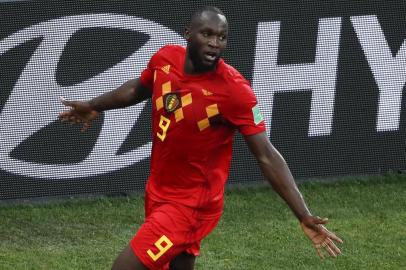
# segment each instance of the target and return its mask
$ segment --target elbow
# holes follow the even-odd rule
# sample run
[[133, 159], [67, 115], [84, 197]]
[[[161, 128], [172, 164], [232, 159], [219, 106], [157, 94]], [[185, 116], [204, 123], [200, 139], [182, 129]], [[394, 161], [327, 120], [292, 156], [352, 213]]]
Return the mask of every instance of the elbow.
[[287, 163], [286, 162], [279, 152], [274, 148], [273, 148], [268, 151], [266, 151], [262, 154], [257, 156], [257, 161], [263, 172], [266, 172], [266, 175], [271, 176], [277, 175], [280, 171], [287, 167]]
[[267, 151], [262, 154], [257, 156], [256, 157], [258, 163], [261, 168], [271, 168], [275, 165], [276, 159], [276, 158], [273, 152], [271, 151]]
[[265, 155], [257, 156], [256, 159], [258, 163], [261, 167], [266, 166], [264, 167], [272, 166], [272, 157], [269, 155], [263, 154]]
[[256, 155], [255, 155], [257, 160], [259, 164], [267, 165], [271, 165], [275, 163], [275, 162], [280, 156], [279, 152], [270, 144], [266, 144], [261, 150], [262, 151], [257, 151]]

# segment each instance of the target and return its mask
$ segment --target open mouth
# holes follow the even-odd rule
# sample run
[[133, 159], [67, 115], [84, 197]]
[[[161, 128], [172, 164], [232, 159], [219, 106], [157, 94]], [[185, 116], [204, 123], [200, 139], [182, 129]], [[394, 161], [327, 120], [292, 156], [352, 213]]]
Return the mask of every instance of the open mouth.
[[213, 52], [207, 52], [205, 53], [204, 54], [204, 59], [207, 61], [212, 62], [216, 60], [217, 56], [217, 54]]

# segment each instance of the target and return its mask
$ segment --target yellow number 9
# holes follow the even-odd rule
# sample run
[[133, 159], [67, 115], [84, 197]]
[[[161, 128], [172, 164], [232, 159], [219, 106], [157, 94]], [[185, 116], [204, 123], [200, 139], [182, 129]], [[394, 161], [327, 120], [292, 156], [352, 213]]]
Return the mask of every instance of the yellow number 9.
[[166, 134], [169, 127], [171, 120], [167, 118], [162, 115], [161, 114], [160, 123], [159, 121], [159, 126], [162, 130], [162, 133], [157, 132], [157, 135], [163, 142], [166, 137]]
[[[156, 254], [155, 254], [149, 249], [148, 248], [147, 253], [152, 259], [154, 261], [158, 260], [159, 258], [173, 246], [173, 244], [164, 234], [159, 240], [154, 243], [154, 245], [158, 248], [159, 252]], [[165, 246], [161, 245], [165, 242]]]

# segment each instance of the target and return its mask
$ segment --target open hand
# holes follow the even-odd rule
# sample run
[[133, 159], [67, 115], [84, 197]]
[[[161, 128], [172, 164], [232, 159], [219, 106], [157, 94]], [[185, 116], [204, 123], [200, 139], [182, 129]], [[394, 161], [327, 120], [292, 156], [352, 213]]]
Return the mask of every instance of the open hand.
[[324, 255], [323, 249], [332, 257], [337, 257], [337, 255], [341, 254], [341, 250], [338, 248], [334, 242], [343, 243], [341, 239], [333, 233], [328, 230], [324, 225], [329, 220], [326, 218], [322, 219], [322, 218], [314, 216], [306, 216], [300, 223], [301, 227], [306, 235], [312, 242], [316, 250], [319, 257], [323, 259]]
[[64, 105], [70, 107], [70, 110], [63, 112], [59, 114], [59, 118], [64, 122], [69, 122], [73, 124], [84, 124], [81, 130], [82, 132], [86, 130], [91, 126], [91, 122], [99, 116], [99, 112], [93, 109], [89, 103], [85, 101], [68, 101], [61, 97], [60, 100]]

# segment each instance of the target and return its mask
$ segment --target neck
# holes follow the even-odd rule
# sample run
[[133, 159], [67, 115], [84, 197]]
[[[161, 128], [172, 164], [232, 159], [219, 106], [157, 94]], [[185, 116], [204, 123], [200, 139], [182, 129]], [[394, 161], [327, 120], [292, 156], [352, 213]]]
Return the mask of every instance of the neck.
[[198, 64], [197, 61], [193, 61], [189, 51], [188, 48], [185, 55], [184, 66], [184, 71], [186, 74], [193, 75], [209, 72], [216, 70], [217, 65], [215, 65], [211, 67], [205, 67]]

